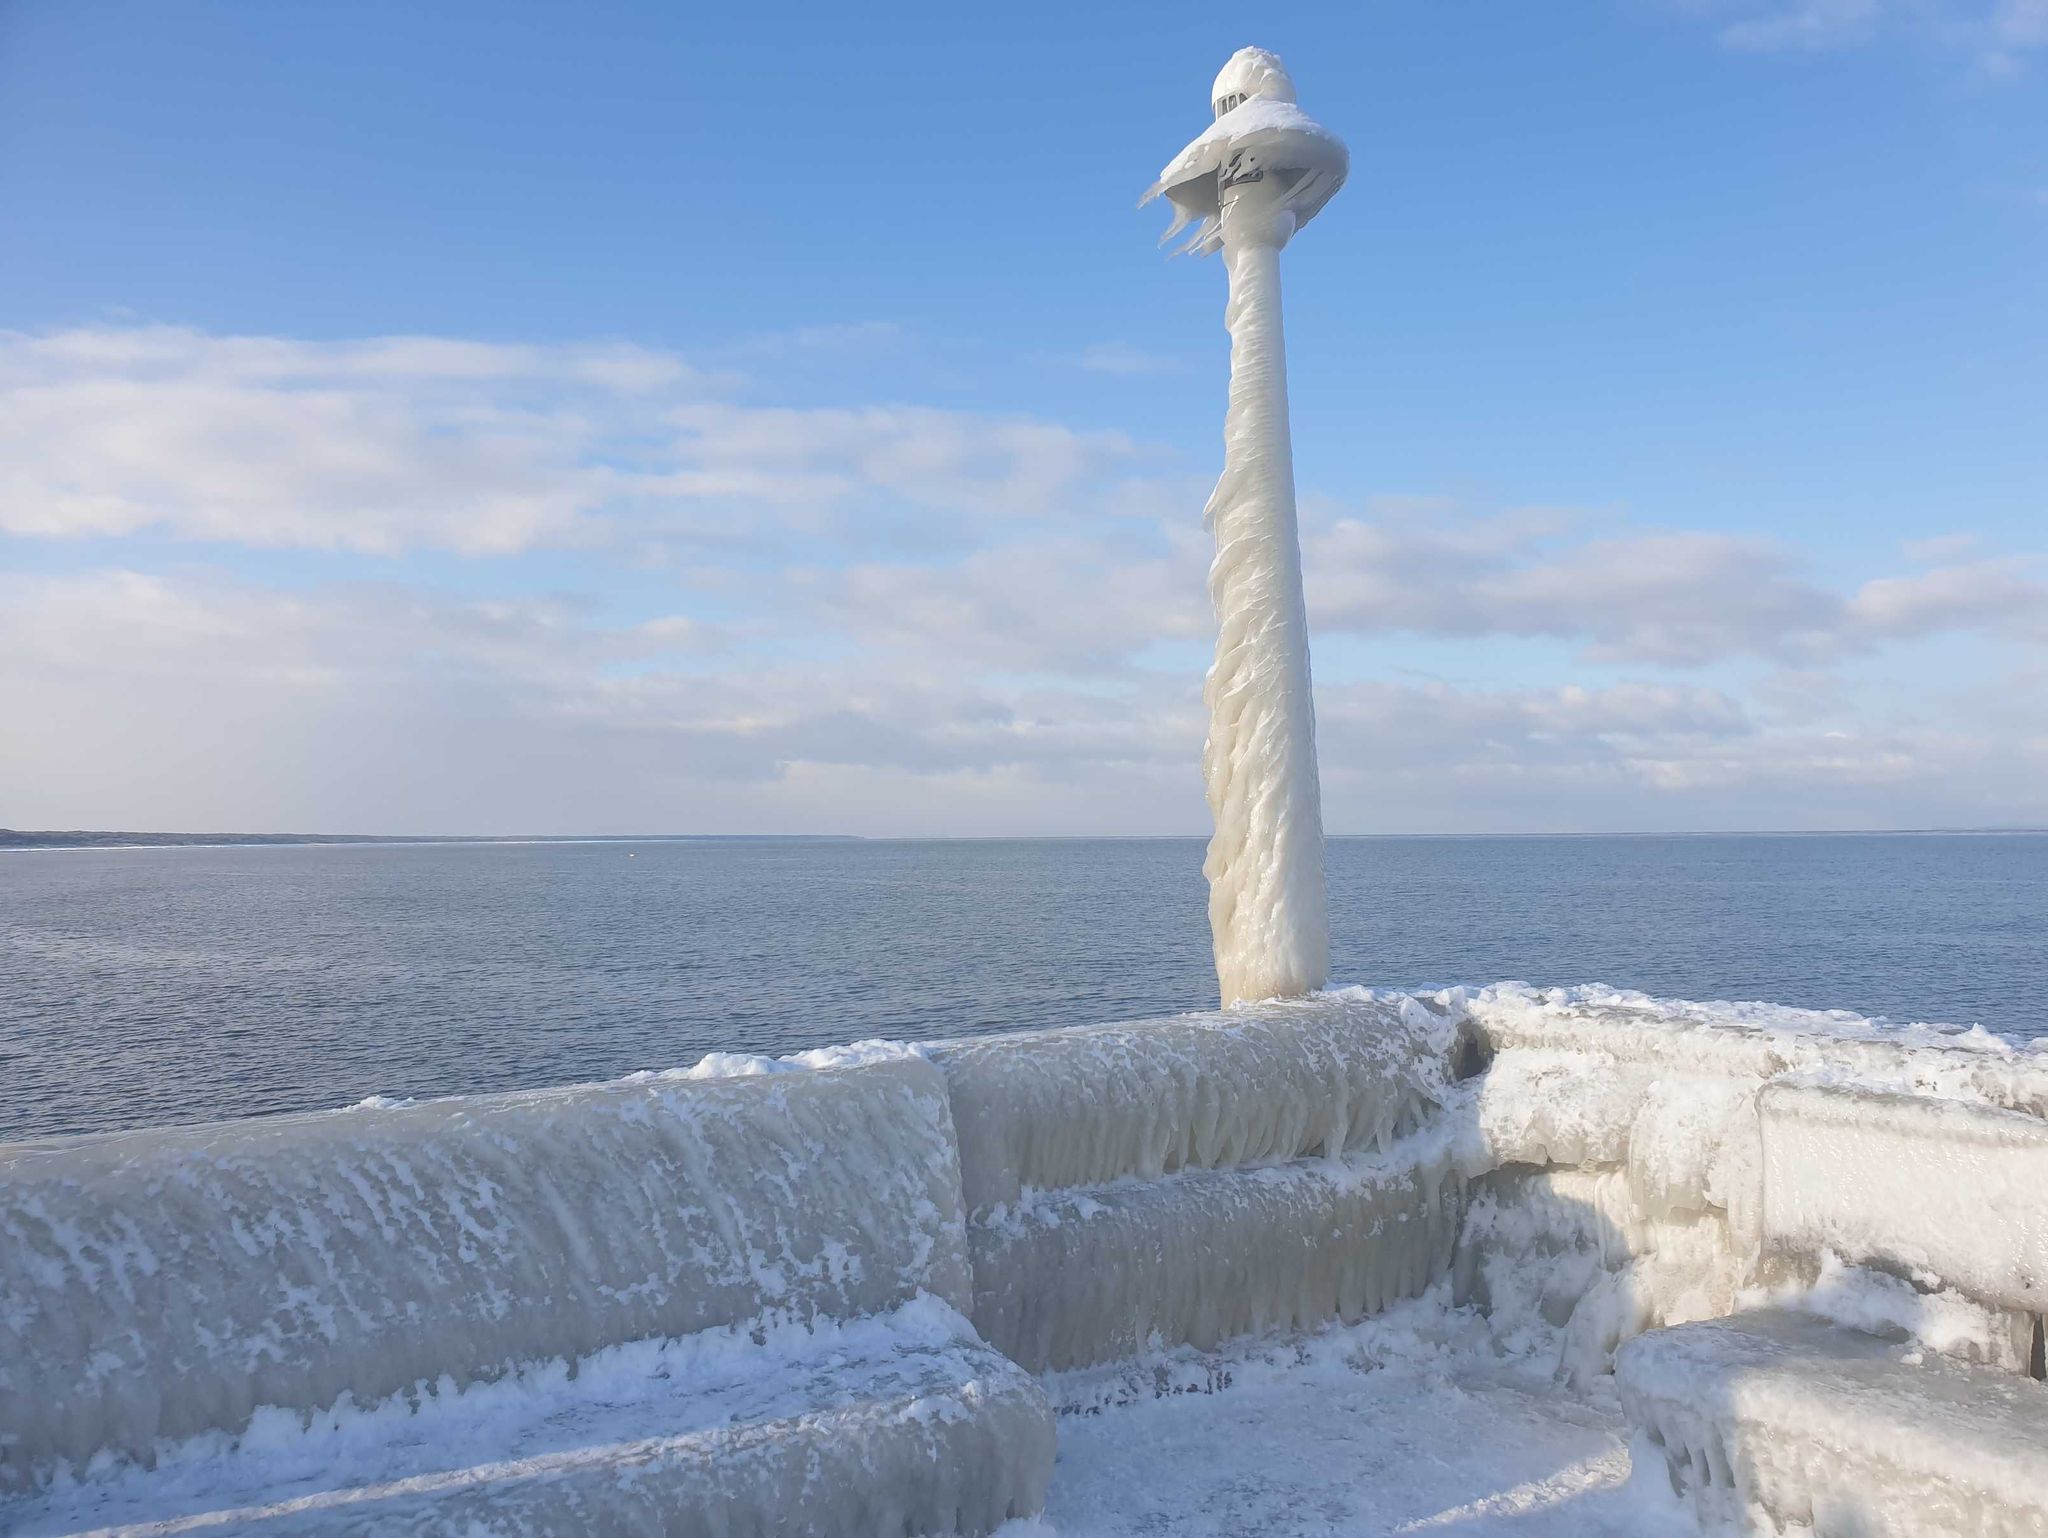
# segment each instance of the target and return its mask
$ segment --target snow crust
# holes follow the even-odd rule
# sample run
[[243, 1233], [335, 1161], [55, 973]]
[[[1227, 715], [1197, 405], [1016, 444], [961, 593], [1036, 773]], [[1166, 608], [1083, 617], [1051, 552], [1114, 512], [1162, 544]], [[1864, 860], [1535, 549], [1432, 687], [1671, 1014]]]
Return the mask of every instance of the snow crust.
[[1519, 1361], [1493, 1358], [1481, 1319], [1451, 1307], [1441, 1288], [1366, 1321], [1290, 1338], [1239, 1342], [1217, 1352], [1168, 1351], [1089, 1371], [1051, 1375], [1046, 1384], [1062, 1410], [1060, 1459], [1042, 1523], [1017, 1523], [1003, 1538], [1130, 1538], [1143, 1533], [1181, 1538], [1331, 1538], [1332, 1534], [1542, 1538], [1690, 1538], [1694, 1525], [1658, 1467], [1653, 1483], [1631, 1476], [1627, 1429], [1612, 1394], [1584, 1399]]
[[926, 1295], [873, 1319], [708, 1331], [680, 1340], [648, 1340], [606, 1348], [577, 1363], [538, 1363], [517, 1377], [460, 1388], [447, 1379], [373, 1405], [344, 1402], [308, 1418], [268, 1409], [237, 1439], [218, 1433], [162, 1447], [154, 1471], [126, 1469], [0, 1508], [0, 1528], [21, 1537], [148, 1525], [149, 1532], [594, 1534], [706, 1533], [752, 1538], [791, 1533], [982, 1533], [1038, 1509], [1052, 1468], [1055, 1428], [1043, 1392], [1025, 1373], [982, 1344], [952, 1307]]
[[2048, 1529], [2048, 1392], [2023, 1378], [1963, 1366], [1905, 1344], [1841, 1328], [1802, 1313], [1763, 1311], [1644, 1336], [1622, 1352], [1616, 1377], [1631, 1420], [1645, 1431], [1637, 1455], [1667, 1462], [1674, 1485], [1693, 1496], [1704, 1532], [1739, 1534], [1806, 1532], [1873, 1538], [2037, 1538]]
[[1763, 1003], [1666, 1000], [1597, 985], [1540, 989], [1520, 983], [1504, 983], [1474, 991], [1450, 990], [1471, 1031], [1489, 1054], [1515, 1049], [1597, 1054], [1652, 1077], [1674, 1071], [1761, 1081], [1786, 1075], [1985, 1103], [2048, 1117], [2048, 1039], [2017, 1045], [1979, 1027], [1885, 1022], [1843, 1011], [1813, 1011]]
[[312, 1414], [343, 1400], [378, 1402], [424, 1379], [469, 1386], [537, 1360], [575, 1361], [609, 1345], [743, 1323], [848, 1318], [888, 1312], [926, 1291], [964, 1312], [972, 1299], [945, 1082], [931, 1065], [909, 1057], [860, 1069], [690, 1082], [648, 1080], [0, 1147], [0, 1491], [24, 1488], [96, 1455], [147, 1459], [163, 1441], [246, 1429], [259, 1405]]

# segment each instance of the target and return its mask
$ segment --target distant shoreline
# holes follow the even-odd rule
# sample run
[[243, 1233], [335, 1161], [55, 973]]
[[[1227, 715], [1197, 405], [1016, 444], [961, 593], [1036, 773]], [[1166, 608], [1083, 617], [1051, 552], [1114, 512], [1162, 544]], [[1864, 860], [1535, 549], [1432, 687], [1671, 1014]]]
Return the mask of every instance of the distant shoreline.
[[[834, 834], [435, 835], [255, 833], [166, 833], [133, 831], [0, 829], [0, 853], [38, 851], [139, 850], [162, 848], [242, 848], [344, 846], [506, 846], [574, 844], [886, 842], [1030, 842], [1173, 841], [1206, 839], [1203, 833], [1152, 835], [907, 836], [872, 840], [862, 835]], [[2048, 827], [2022, 825], [1907, 829], [1723, 830], [1638, 830], [1605, 832], [1331, 833], [1331, 840], [1380, 839], [1530, 840], [2042, 836]]]
[[857, 836], [836, 834], [564, 835], [400, 835], [213, 833], [152, 833], [125, 831], [0, 829], [0, 851], [180, 848], [210, 848], [405, 845], [512, 845], [608, 843], [857, 841]]

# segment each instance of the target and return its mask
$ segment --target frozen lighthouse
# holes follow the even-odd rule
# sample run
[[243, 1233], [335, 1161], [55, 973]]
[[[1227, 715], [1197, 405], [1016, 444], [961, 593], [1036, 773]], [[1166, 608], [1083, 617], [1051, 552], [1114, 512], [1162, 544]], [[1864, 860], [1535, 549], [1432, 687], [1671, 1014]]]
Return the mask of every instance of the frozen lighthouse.
[[1228, 271], [1231, 366], [1224, 469], [1204, 515], [1216, 543], [1208, 584], [1218, 624], [1217, 652], [1204, 689], [1210, 720], [1203, 765], [1214, 830], [1205, 864], [1215, 958], [1223, 1003], [1307, 993], [1328, 981], [1328, 920], [1307, 632], [1291, 455], [1279, 264], [1281, 248], [1341, 187], [1349, 165], [1344, 144], [1299, 110], [1292, 81], [1277, 55], [1247, 47], [1228, 60], [1211, 90], [1215, 121], [1167, 165], [1145, 200], [1164, 194], [1176, 211], [1165, 241], [1194, 226], [1179, 250], [1200, 255], [1221, 250]]

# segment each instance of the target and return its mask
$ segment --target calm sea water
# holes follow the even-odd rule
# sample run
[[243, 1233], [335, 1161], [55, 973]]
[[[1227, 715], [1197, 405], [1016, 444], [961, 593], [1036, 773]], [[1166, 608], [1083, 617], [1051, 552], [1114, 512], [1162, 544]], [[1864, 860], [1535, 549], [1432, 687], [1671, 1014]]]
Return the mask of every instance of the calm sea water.
[[[800, 842], [796, 841], [152, 849], [0, 854], [0, 1139], [343, 1104], [360, 1098], [530, 1086], [687, 1064], [711, 1049], [771, 1053], [876, 1035], [914, 1038], [1077, 1023], [1202, 1007], [1212, 998], [1199, 841]], [[1973, 1022], [2020, 1036], [2048, 1032], [2048, 835], [1333, 840], [1329, 855], [1338, 979], [1400, 988], [1519, 979], [1542, 983], [1598, 981], [1680, 997], [1762, 999], [1910, 1019]]]

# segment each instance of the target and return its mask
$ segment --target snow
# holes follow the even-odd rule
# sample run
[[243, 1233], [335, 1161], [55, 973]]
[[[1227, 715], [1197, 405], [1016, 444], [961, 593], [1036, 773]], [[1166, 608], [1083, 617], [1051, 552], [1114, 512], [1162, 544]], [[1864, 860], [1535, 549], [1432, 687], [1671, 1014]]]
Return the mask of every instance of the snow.
[[1477, 1315], [1453, 1309], [1440, 1290], [1359, 1325], [1333, 1328], [1284, 1342], [1241, 1343], [1222, 1353], [1156, 1353], [1120, 1367], [1047, 1379], [1060, 1415], [1060, 1455], [1043, 1522], [1005, 1529], [1007, 1538], [1130, 1538], [1145, 1534], [1326, 1538], [1330, 1535], [1491, 1534], [1521, 1538], [1659, 1538], [1690, 1533], [1691, 1522], [1660, 1474], [1653, 1485], [1631, 1479], [1626, 1430], [1612, 1394], [1586, 1399], [1555, 1385], [1537, 1363], [1497, 1356]]
[[682, 1082], [646, 1080], [0, 1147], [0, 1429], [0, 1493], [102, 1452], [148, 1458], [162, 1441], [243, 1429], [260, 1405], [315, 1413], [343, 1398], [377, 1402], [421, 1380], [489, 1381], [530, 1360], [576, 1360], [609, 1345], [742, 1323], [851, 1318], [887, 1311], [926, 1291], [965, 1312], [971, 1296], [944, 1079], [930, 1064], [908, 1057], [853, 1070]]
[[1807, 1531], [1870, 1538], [2034, 1538], [2048, 1530], [2048, 1393], [2024, 1378], [1931, 1356], [1914, 1346], [1840, 1328], [1803, 1313], [1762, 1311], [1642, 1337], [1621, 1354], [1617, 1381], [1631, 1420], [1643, 1428], [1642, 1457], [1667, 1461], [1673, 1483], [1692, 1495], [1705, 1533]]
[[1676, 1071], [1760, 1081], [1786, 1075], [1974, 1101], [2048, 1116], [2048, 1038], [2020, 1046], [1975, 1027], [1915, 1023], [1895, 1024], [1842, 1011], [1812, 1011], [1765, 1003], [1671, 1001], [1597, 985], [1540, 989], [1516, 982], [1450, 994], [1489, 1053], [1512, 1049], [1601, 1054], [1648, 1079]]
[[346, 1400], [310, 1417], [265, 1410], [239, 1439], [217, 1433], [162, 1447], [155, 1470], [123, 1469], [0, 1509], [0, 1528], [21, 1538], [151, 1522], [150, 1532], [290, 1532], [296, 1535], [476, 1531], [496, 1534], [714, 1532], [737, 1538], [795, 1532], [983, 1532], [1038, 1506], [1054, 1458], [1054, 1424], [1041, 1389], [977, 1339], [951, 1306], [925, 1295], [886, 1315], [843, 1323], [707, 1331], [686, 1339], [641, 1341], [600, 1350], [577, 1363], [535, 1364], [515, 1378], [461, 1388], [446, 1380], [365, 1407]]

